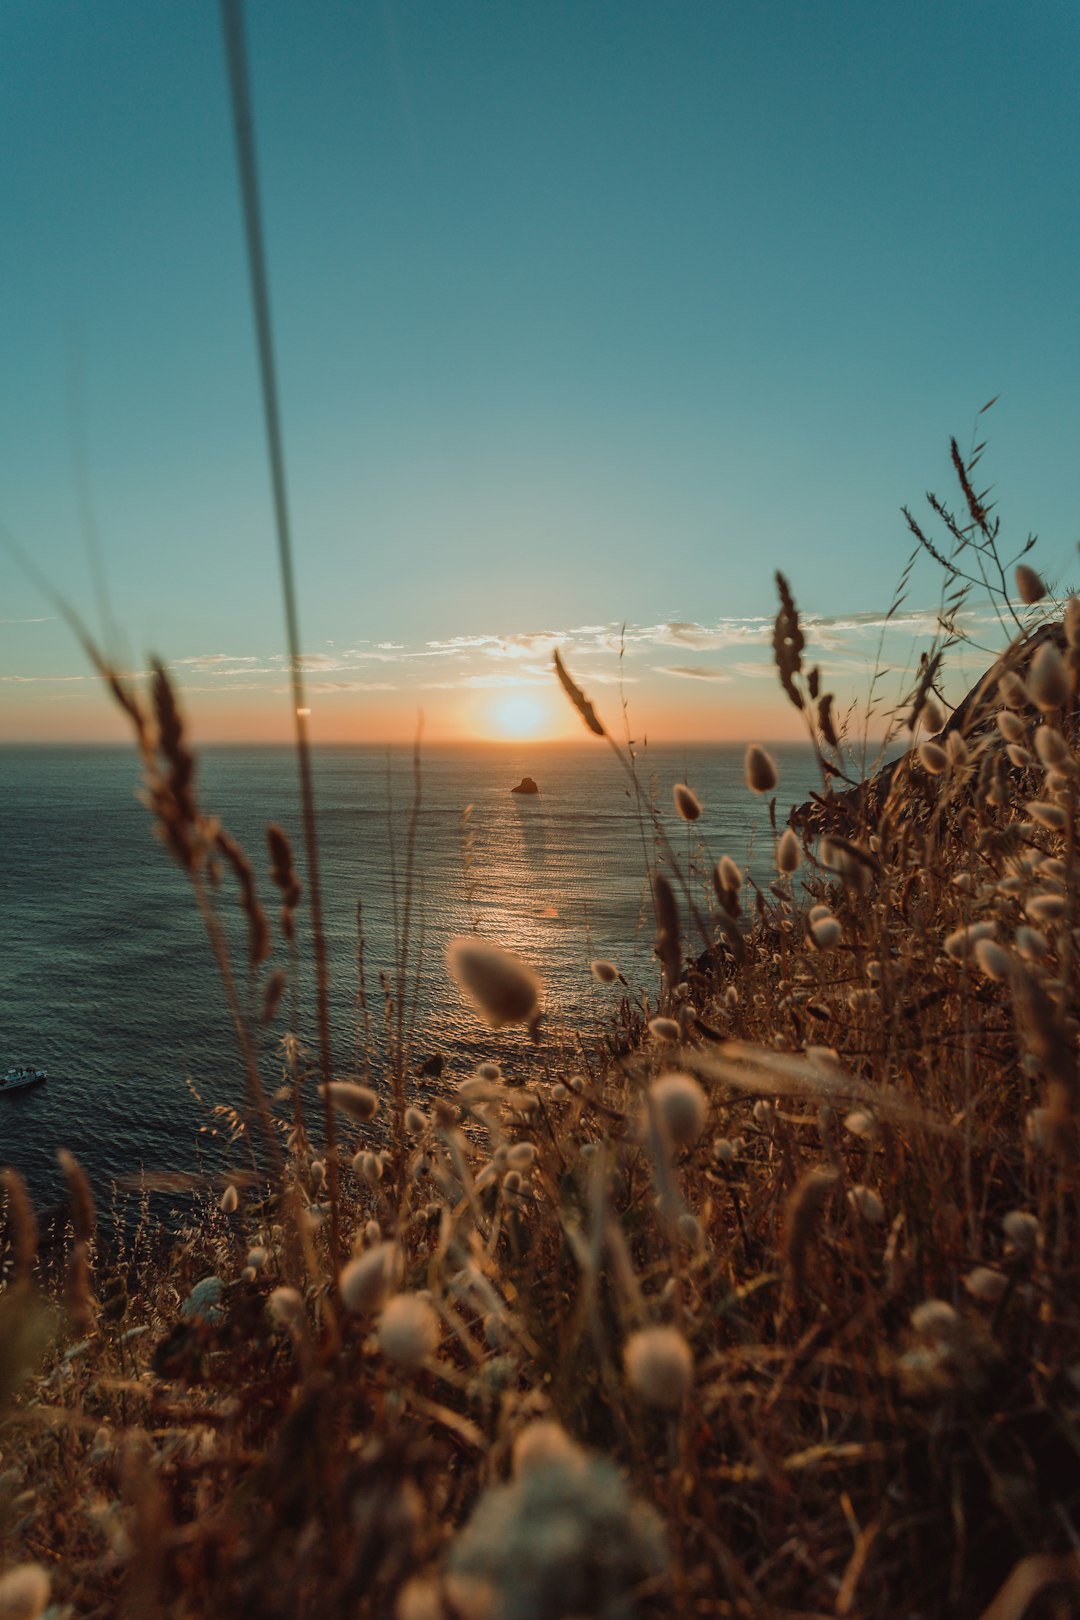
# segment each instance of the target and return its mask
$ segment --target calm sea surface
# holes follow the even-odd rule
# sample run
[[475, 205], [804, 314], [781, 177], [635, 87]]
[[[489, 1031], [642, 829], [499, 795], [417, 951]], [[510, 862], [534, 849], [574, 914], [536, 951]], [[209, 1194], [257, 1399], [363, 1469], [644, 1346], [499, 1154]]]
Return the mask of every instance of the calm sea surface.
[[[151, 834], [148, 814], [136, 799], [138, 764], [126, 749], [0, 749], [0, 1068], [23, 1060], [50, 1070], [47, 1084], [0, 1100], [0, 1163], [18, 1167], [41, 1202], [58, 1196], [55, 1148], [65, 1144], [81, 1158], [98, 1187], [147, 1170], [190, 1170], [219, 1164], [222, 1142], [214, 1104], [243, 1102], [243, 1084], [220, 984], [185, 878]], [[417, 1056], [442, 1051], [451, 1081], [482, 1055], [497, 1056], [511, 1072], [528, 1060], [521, 1035], [487, 1033], [457, 996], [442, 962], [446, 938], [473, 928], [526, 956], [543, 975], [551, 1029], [601, 1018], [614, 993], [591, 980], [587, 961], [601, 955], [616, 960], [635, 989], [655, 987], [641, 824], [625, 780], [607, 746], [475, 746], [424, 750], [416, 852], [415, 921], [423, 927]], [[396, 843], [399, 915], [404, 883], [405, 836], [413, 788], [409, 751], [320, 749], [315, 761], [325, 909], [331, 961], [336, 1072], [356, 1069], [356, 906], [362, 901], [370, 995], [378, 1017], [378, 971], [394, 966], [394, 907], [389, 830]], [[662, 808], [674, 843], [684, 856], [700, 836], [712, 860], [727, 852], [769, 879], [771, 847], [763, 805], [743, 785], [741, 748], [650, 748], [639, 761], [639, 779]], [[255, 863], [266, 908], [277, 916], [263, 840], [267, 820], [279, 820], [292, 837], [302, 877], [304, 867], [294, 758], [285, 748], [209, 750], [200, 757], [198, 794], [244, 844]], [[781, 807], [800, 802], [816, 782], [807, 748], [779, 749]], [[670, 814], [672, 783], [689, 780], [706, 807], [692, 834]], [[243, 970], [243, 936], [234, 892], [226, 879], [219, 894]], [[275, 1039], [287, 1025], [280, 1017], [265, 1041], [261, 1067], [271, 1088], [278, 1079]], [[526, 772], [538, 779], [539, 798], [514, 797], [509, 790]], [[310, 974], [301, 982], [301, 1031], [311, 1036]], [[463, 859], [461, 815], [472, 805], [470, 870]], [[300, 945], [307, 960], [306, 920], [301, 910]]]

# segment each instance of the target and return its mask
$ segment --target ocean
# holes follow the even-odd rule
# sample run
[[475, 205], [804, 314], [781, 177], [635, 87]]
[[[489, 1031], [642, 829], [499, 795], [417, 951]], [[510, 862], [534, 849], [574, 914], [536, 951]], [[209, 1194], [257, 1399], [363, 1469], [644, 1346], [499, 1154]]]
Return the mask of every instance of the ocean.
[[[0, 1066], [26, 1062], [49, 1069], [47, 1084], [0, 1099], [0, 1162], [22, 1172], [36, 1201], [48, 1204], [61, 1194], [55, 1151], [65, 1145], [84, 1163], [100, 1197], [114, 1181], [129, 1188], [142, 1171], [217, 1170], [230, 1152], [221, 1105], [243, 1108], [244, 1084], [219, 978], [185, 877], [152, 833], [149, 815], [136, 798], [140, 770], [131, 749], [8, 747], [0, 752]], [[421, 944], [416, 1057], [442, 1052], [450, 1085], [482, 1057], [496, 1057], [512, 1075], [533, 1060], [522, 1032], [487, 1032], [449, 980], [442, 956], [448, 936], [474, 929], [527, 958], [545, 980], [546, 1040], [600, 1022], [623, 987], [602, 987], [588, 973], [591, 957], [614, 959], [636, 993], [657, 988], [647, 876], [653, 837], [608, 746], [509, 744], [424, 748], [415, 852], [413, 940]], [[342, 747], [317, 749], [314, 763], [326, 927], [331, 966], [334, 1062], [337, 1075], [358, 1072], [356, 902], [362, 903], [369, 996], [378, 1044], [382, 997], [377, 974], [393, 970], [395, 924], [404, 896], [406, 832], [413, 792], [412, 750]], [[661, 809], [675, 848], [704, 873], [725, 852], [771, 881], [771, 843], [765, 807], [744, 785], [742, 747], [650, 747], [638, 758], [639, 781]], [[289, 832], [302, 878], [304, 866], [295, 759], [287, 748], [208, 748], [199, 759], [198, 798], [241, 840], [256, 867], [263, 902], [275, 921], [272, 966], [289, 962], [276, 928], [277, 896], [269, 881], [264, 826], [275, 819]], [[808, 747], [778, 748], [780, 819], [817, 784]], [[243, 927], [234, 889], [226, 876], [218, 895], [244, 982]], [[705, 809], [691, 827], [675, 819], [670, 792], [675, 781], [689, 781]], [[264, 1037], [260, 1063], [269, 1090], [279, 1083], [281, 1015]], [[305, 965], [299, 985], [299, 1034], [314, 1042], [311, 974]], [[526, 773], [540, 784], [535, 799], [509, 792]], [[301, 959], [311, 961], [304, 906], [297, 917]], [[468, 805], [472, 844], [466, 864], [461, 819]], [[392, 878], [391, 836], [395, 847], [397, 906]]]

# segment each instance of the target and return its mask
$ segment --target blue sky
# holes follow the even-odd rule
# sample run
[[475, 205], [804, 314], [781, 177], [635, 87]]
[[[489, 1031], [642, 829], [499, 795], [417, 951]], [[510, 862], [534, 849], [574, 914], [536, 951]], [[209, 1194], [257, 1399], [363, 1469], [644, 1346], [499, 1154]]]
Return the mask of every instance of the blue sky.
[[[259, 0], [248, 29], [304, 641], [311, 653], [317, 737], [407, 737], [422, 706], [433, 735], [484, 732], [506, 687], [548, 704], [551, 645], [601, 686], [614, 676], [619, 625], [630, 625], [624, 668], [641, 721], [668, 738], [782, 733], [787, 717], [762, 669], [774, 567], [785, 569], [806, 612], [850, 625], [821, 639], [840, 687], [854, 691], [908, 547], [898, 507], [948, 483], [948, 434], [970, 444], [978, 408], [997, 393], [986, 468], [1008, 533], [1042, 535], [1036, 558], [1049, 576], [1071, 585], [1080, 509], [1076, 74], [1080, 15], [1070, 3], [661, 3]], [[210, 2], [9, 0], [0, 19], [6, 90], [0, 110], [0, 182], [6, 246], [0, 314], [0, 520], [89, 618], [95, 612], [75, 493], [81, 441], [125, 662], [138, 668], [150, 648], [178, 665], [202, 736], [286, 736], [282, 624], [219, 16]], [[110, 710], [60, 622], [40, 597], [0, 553], [0, 738], [112, 735]], [[937, 581], [917, 573], [910, 606], [933, 608]], [[903, 660], [926, 628], [917, 620], [889, 645]]]

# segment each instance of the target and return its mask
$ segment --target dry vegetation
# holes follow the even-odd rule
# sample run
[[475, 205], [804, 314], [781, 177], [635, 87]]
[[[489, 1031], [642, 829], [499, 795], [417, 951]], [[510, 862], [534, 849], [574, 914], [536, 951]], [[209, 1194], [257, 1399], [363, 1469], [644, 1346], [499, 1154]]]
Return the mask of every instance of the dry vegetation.
[[[796, 606], [784, 581], [773, 646], [780, 677], [822, 765], [822, 791], [793, 829], [776, 824], [776, 769], [765, 749], [749, 750], [746, 783], [774, 808], [776, 882], [760, 891], [724, 856], [705, 884], [678, 863], [654, 813], [657, 978], [651, 1002], [631, 1001], [614, 962], [592, 965], [613, 996], [610, 1027], [583, 1031], [573, 1060], [538, 1033], [528, 1085], [506, 1081], [495, 1031], [488, 1061], [420, 1108], [405, 1045], [391, 1045], [386, 1076], [331, 1078], [285, 1037], [286, 1101], [263, 1094], [249, 1013], [216, 911], [222, 867], [233, 875], [248, 921], [248, 965], [268, 1014], [289, 999], [265, 967], [270, 930], [249, 859], [196, 801], [190, 752], [164, 670], [150, 708], [115, 680], [144, 757], [148, 804], [169, 850], [189, 874], [231, 994], [249, 1134], [262, 1163], [208, 1195], [186, 1238], [157, 1260], [101, 1237], [85, 1177], [71, 1159], [67, 1253], [59, 1279], [36, 1256], [36, 1226], [17, 1175], [8, 1173], [0, 1354], [0, 1617], [34, 1617], [48, 1600], [74, 1615], [392, 1617], [402, 1620], [613, 1620], [724, 1615], [1008, 1616], [1080, 1612], [1080, 1282], [1077, 1129], [1077, 724], [1080, 606], [1053, 607], [1026, 562], [1007, 589], [995, 524], [957, 452], [963, 519], [934, 502], [944, 541], [913, 529], [944, 566], [943, 628], [902, 711], [914, 745], [899, 766], [852, 790], [831, 700], [805, 662]], [[948, 722], [939, 700], [943, 662], [975, 580], [1012, 621], [1010, 650]], [[447, 965], [491, 1026], [533, 1020], [540, 986], [528, 967], [481, 940], [460, 939]], [[288, 841], [275, 831], [270, 848], [286, 938], [302, 896]], [[559, 678], [601, 746], [617, 746], [561, 664]], [[693, 823], [699, 800], [680, 786], [674, 811]]]

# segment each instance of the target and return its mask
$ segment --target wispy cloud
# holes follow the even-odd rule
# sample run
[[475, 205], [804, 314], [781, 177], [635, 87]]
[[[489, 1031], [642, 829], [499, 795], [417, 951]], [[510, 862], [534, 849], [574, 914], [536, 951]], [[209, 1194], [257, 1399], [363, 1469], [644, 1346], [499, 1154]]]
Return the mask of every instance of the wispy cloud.
[[19, 618], [0, 618], [0, 625], [32, 625], [55, 621], [55, 615]]
[[729, 682], [733, 677], [729, 670], [710, 665], [690, 665], [688, 666], [653, 666], [655, 673], [667, 676], [721, 682]]
[[22, 685], [43, 684], [80, 683], [89, 678], [81, 674], [73, 675], [38, 675], [26, 676], [14, 674], [0, 675], [0, 682]]

